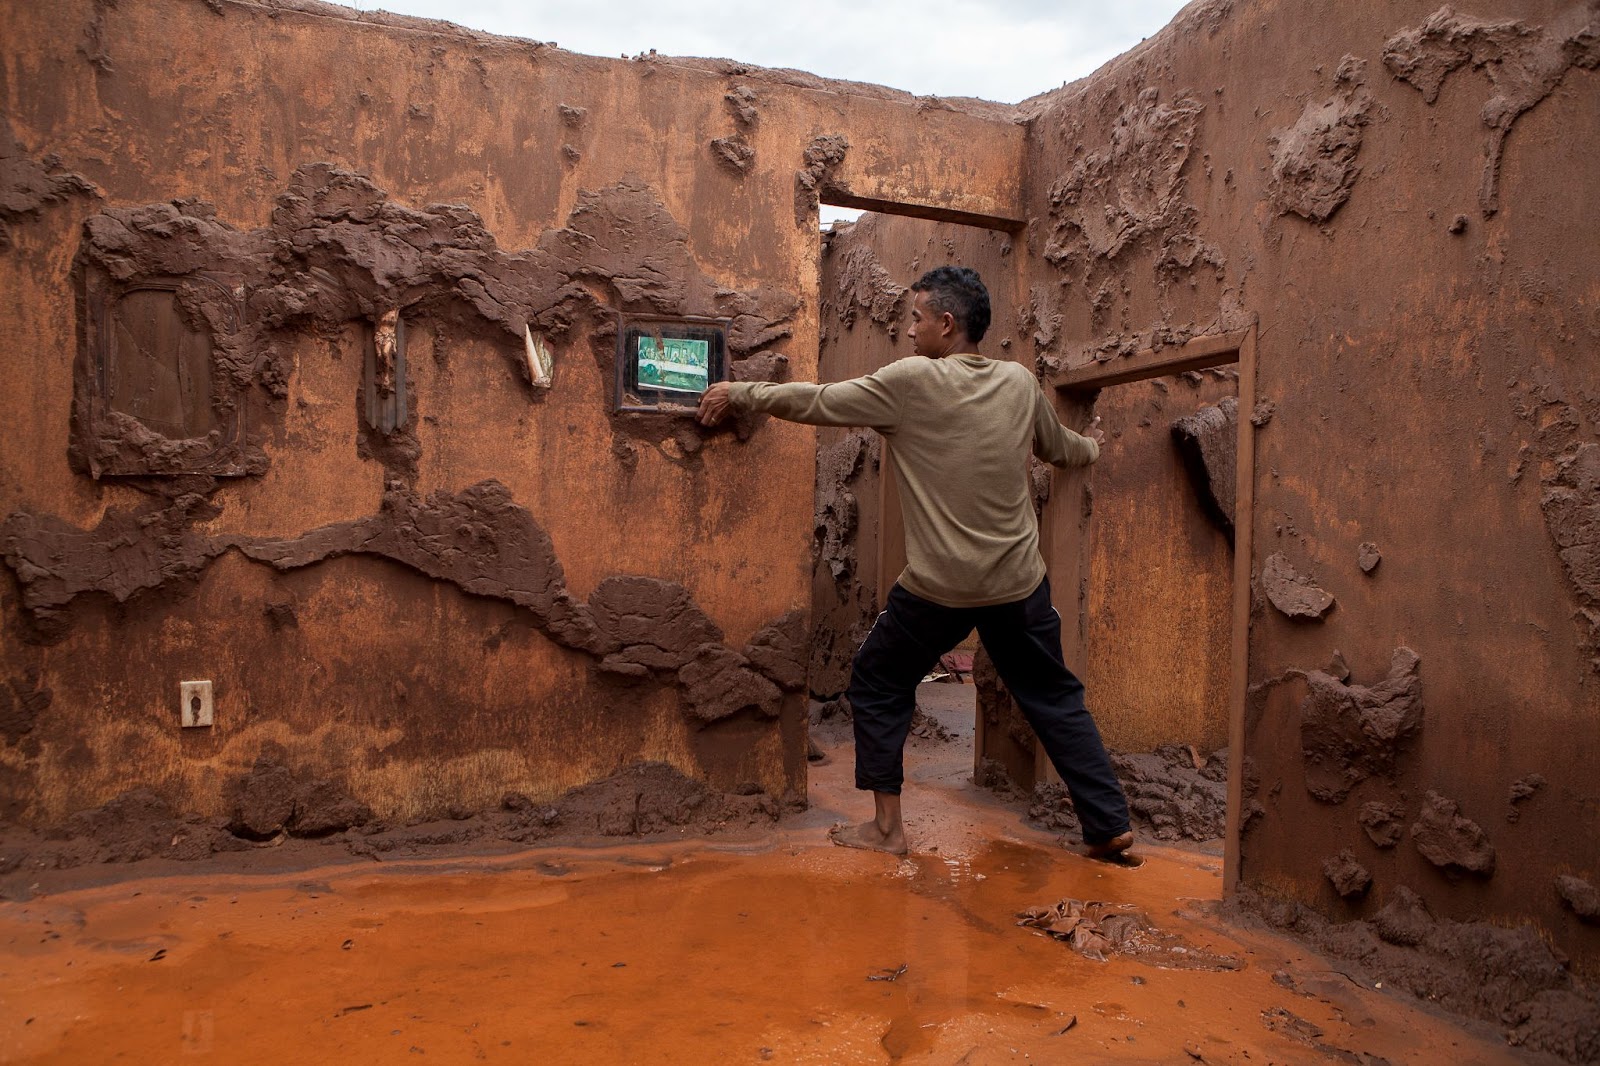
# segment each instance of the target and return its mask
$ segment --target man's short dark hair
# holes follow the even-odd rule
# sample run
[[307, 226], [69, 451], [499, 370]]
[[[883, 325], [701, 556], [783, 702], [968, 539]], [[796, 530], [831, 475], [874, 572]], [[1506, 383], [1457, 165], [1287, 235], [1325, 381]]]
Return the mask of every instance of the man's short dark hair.
[[929, 308], [941, 313], [949, 312], [965, 333], [968, 340], [974, 343], [981, 341], [989, 326], [991, 319], [990, 297], [976, 270], [967, 267], [943, 266], [925, 272], [911, 288], [912, 292], [927, 292]]

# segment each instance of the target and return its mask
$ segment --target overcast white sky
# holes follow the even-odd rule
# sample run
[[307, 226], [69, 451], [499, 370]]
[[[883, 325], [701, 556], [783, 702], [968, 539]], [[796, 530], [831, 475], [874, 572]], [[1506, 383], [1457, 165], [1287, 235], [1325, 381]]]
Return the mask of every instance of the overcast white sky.
[[1186, 0], [810, 0], [804, 3], [716, 0], [343, 0], [347, 6], [448, 20], [474, 29], [556, 43], [569, 51], [605, 56], [632, 55], [654, 49], [665, 55], [723, 57], [763, 66], [796, 68], [824, 76], [876, 83], [925, 95], [972, 96], [1011, 104], [1081, 77], [1165, 26]]

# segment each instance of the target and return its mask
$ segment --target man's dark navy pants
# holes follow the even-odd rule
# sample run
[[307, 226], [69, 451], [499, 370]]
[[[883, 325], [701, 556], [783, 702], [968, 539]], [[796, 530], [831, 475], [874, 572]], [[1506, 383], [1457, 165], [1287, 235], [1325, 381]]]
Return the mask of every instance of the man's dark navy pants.
[[852, 708], [856, 749], [856, 788], [898, 795], [903, 783], [903, 751], [915, 707], [915, 688], [940, 659], [975, 628], [994, 665], [1066, 785], [1083, 828], [1085, 843], [1100, 844], [1130, 829], [1128, 806], [1094, 721], [1084, 704], [1084, 687], [1065, 665], [1061, 648], [1059, 616], [1052, 606], [1047, 579], [1026, 599], [986, 607], [951, 608], [917, 597], [895, 584], [883, 612], [855, 657], [847, 698]]

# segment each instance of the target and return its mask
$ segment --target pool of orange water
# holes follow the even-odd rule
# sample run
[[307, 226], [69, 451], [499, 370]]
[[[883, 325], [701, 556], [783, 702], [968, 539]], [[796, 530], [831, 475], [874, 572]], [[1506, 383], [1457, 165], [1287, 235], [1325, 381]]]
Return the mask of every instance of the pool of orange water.
[[[1178, 1062], [1293, 1063], [1331, 1061], [1464, 1064], [1512, 1061], [1504, 1047], [1353, 981], [1284, 939], [1229, 928], [1213, 916], [1221, 885], [1215, 858], [1157, 848], [1137, 871], [1104, 866], [1038, 841], [1000, 837], [948, 857], [925, 851], [904, 860], [793, 839], [752, 850], [713, 850], [702, 842], [328, 867], [288, 874], [186, 874], [65, 891], [0, 905], [0, 1055], [5, 1062], [395, 1063], [411, 1061], [581, 1063]], [[1063, 943], [1015, 923], [1018, 910], [1068, 897], [1124, 902], [1188, 946], [1238, 960], [1237, 969], [1171, 969], [1143, 957], [1091, 961]]]

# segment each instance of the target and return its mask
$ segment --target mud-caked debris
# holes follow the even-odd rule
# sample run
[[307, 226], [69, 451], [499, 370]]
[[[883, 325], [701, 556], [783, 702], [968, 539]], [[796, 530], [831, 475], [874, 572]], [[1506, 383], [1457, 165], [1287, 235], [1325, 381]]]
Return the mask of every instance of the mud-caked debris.
[[859, 478], [875, 447], [866, 431], [851, 431], [836, 442], [818, 449], [815, 502], [813, 550], [817, 567], [825, 567], [837, 585], [846, 586], [855, 572], [856, 562], [855, 536], [859, 520], [859, 504], [852, 487]]
[[[1148, 753], [1111, 753], [1112, 763], [1126, 794], [1134, 827], [1138, 834], [1160, 840], [1211, 841], [1222, 837], [1226, 828], [1227, 752], [1223, 749], [1202, 760], [1199, 768], [1188, 746], [1167, 743]], [[1036, 825], [1058, 832], [1075, 833], [1081, 828], [1064, 785], [1044, 783], [1036, 786], [1030, 803], [1029, 818]]]
[[1346, 54], [1336, 72], [1334, 93], [1325, 99], [1308, 102], [1293, 126], [1272, 132], [1268, 141], [1272, 162], [1267, 195], [1280, 214], [1293, 213], [1318, 223], [1329, 219], [1348, 198], [1361, 169], [1355, 163], [1373, 100], [1365, 85], [1365, 61]]
[[898, 282], [879, 260], [873, 248], [865, 243], [851, 245], [839, 258], [831, 272], [836, 281], [831, 301], [838, 321], [847, 329], [852, 329], [859, 316], [864, 315], [892, 339], [896, 337], [904, 319], [908, 287]]
[[760, 97], [754, 88], [745, 84], [734, 84], [724, 96], [724, 106], [737, 125], [742, 130], [749, 130], [758, 125], [760, 117], [759, 105]]
[[1347, 848], [1324, 861], [1323, 872], [1341, 898], [1354, 899], [1365, 895], [1372, 886], [1372, 876], [1369, 870], [1358, 862], [1353, 851]]
[[1580, 615], [1586, 622], [1587, 632], [1582, 646], [1595, 670], [1600, 673], [1600, 445], [1591, 440], [1569, 446], [1553, 457], [1542, 477], [1543, 491], [1539, 500], [1547, 529], [1554, 541], [1563, 567], [1578, 603]]
[[722, 632], [698, 607], [684, 587], [675, 583], [641, 576], [615, 576], [602, 581], [587, 602], [597, 628], [611, 646], [620, 647], [613, 660], [632, 663], [656, 670], [676, 671], [689, 662], [703, 645], [720, 642]]
[[322, 778], [306, 778], [267, 758], [262, 758], [250, 771], [234, 781], [228, 789], [229, 830], [249, 840], [265, 840], [282, 833], [306, 837], [326, 835], [369, 823], [373, 816], [369, 808], [355, 800], [338, 784]]
[[1176, 420], [1171, 424], [1171, 431], [1207, 514], [1229, 535], [1233, 534], [1236, 497], [1236, 472], [1238, 405], [1237, 398], [1227, 397], [1215, 405], [1204, 405], [1192, 414]]
[[756, 150], [740, 134], [730, 137], [715, 138], [709, 142], [709, 149], [713, 160], [725, 169], [741, 177], [755, 164]]
[[1261, 583], [1270, 603], [1283, 614], [1291, 619], [1320, 622], [1335, 605], [1334, 596], [1318, 586], [1313, 579], [1300, 573], [1282, 552], [1270, 554], [1263, 564], [1261, 575]]
[[1411, 827], [1411, 836], [1418, 851], [1430, 862], [1448, 872], [1465, 872], [1486, 876], [1492, 875], [1495, 868], [1495, 850], [1487, 835], [1479, 825], [1461, 815], [1457, 803], [1429, 789], [1426, 794], [1418, 819]]
[[776, 685], [753, 669], [745, 657], [727, 647], [717, 644], [705, 644], [695, 654], [678, 672], [683, 705], [696, 721], [707, 723], [716, 721], [744, 711], [752, 711], [773, 718], [779, 713], [782, 696]]
[[1369, 542], [1363, 542], [1358, 549], [1357, 559], [1360, 569], [1365, 573], [1370, 574], [1378, 567], [1382, 558], [1381, 551], [1375, 543]]
[[0, 252], [6, 252], [12, 245], [11, 226], [21, 220], [36, 218], [46, 205], [62, 202], [73, 196], [98, 197], [103, 194], [93, 183], [76, 174], [63, 172], [57, 159], [50, 157], [41, 162], [30, 158], [15, 138], [9, 122], [0, 121]]
[[1052, 905], [1027, 908], [1017, 914], [1017, 925], [1039, 930], [1052, 938], [1066, 943], [1085, 958], [1103, 962], [1110, 955], [1141, 957], [1163, 967], [1220, 971], [1240, 969], [1242, 962], [1235, 957], [1213, 953], [1188, 945], [1180, 938], [1157, 928], [1146, 915], [1128, 905], [1066, 898]]
[[1512, 783], [1509, 790], [1508, 799], [1507, 822], [1514, 824], [1521, 819], [1521, 805], [1539, 792], [1547, 783], [1542, 774], [1530, 773]]
[[1330, 658], [1328, 665], [1324, 668], [1323, 672], [1347, 684], [1351, 676], [1351, 671], [1345, 658], [1340, 650], [1335, 649]]
[[1271, 399], [1262, 399], [1257, 401], [1252, 410], [1251, 417], [1251, 424], [1258, 428], [1263, 427], [1271, 421], [1276, 412], [1276, 405]]
[[947, 728], [935, 717], [928, 713], [918, 704], [914, 709], [910, 729], [910, 736], [940, 742], [947, 742], [957, 739], [956, 735]]
[[174, 500], [143, 505], [132, 510], [108, 508], [95, 528], [86, 531], [56, 518], [17, 511], [0, 524], [0, 556], [14, 573], [21, 588], [21, 602], [40, 638], [47, 642], [63, 636], [70, 626], [69, 605], [80, 595], [91, 592], [103, 593], [120, 603], [164, 585], [182, 588], [194, 581], [212, 559], [226, 550], [226, 543], [207, 538], [194, 530], [193, 523], [216, 517], [221, 512], [199, 492], [181, 494]]
[[1370, 801], [1363, 804], [1358, 814], [1358, 822], [1370, 840], [1379, 848], [1391, 848], [1399, 842], [1404, 832], [1405, 809], [1397, 804]]
[[1170, 102], [1162, 102], [1159, 88], [1147, 86], [1123, 108], [1108, 132], [1109, 142], [1090, 151], [1049, 188], [1050, 235], [1043, 254], [1050, 263], [1086, 278], [1094, 272], [1094, 262], [1115, 260], [1127, 247], [1149, 241], [1165, 246], [1194, 240], [1197, 212], [1188, 201], [1184, 171], [1196, 138], [1196, 126], [1204, 107], [1188, 89], [1176, 93]]
[[787, 691], [798, 691], [805, 688], [807, 648], [804, 613], [793, 611], [764, 626], [755, 633], [743, 654], [757, 670]]
[[135, 862], [152, 858], [195, 860], [220, 852], [241, 850], [252, 846], [228, 832], [224, 820], [193, 815], [179, 816], [166, 800], [148, 788], [136, 787], [94, 808], [76, 812], [42, 837], [14, 825], [0, 831], [0, 874], [72, 868], [88, 864]]
[[849, 192], [836, 184], [835, 172], [843, 163], [850, 146], [849, 140], [842, 134], [822, 134], [814, 137], [803, 153], [803, 167], [796, 171], [794, 203], [796, 224], [803, 228], [815, 226], [822, 197], [831, 192]]
[[1600, 925], [1600, 890], [1591, 882], [1583, 878], [1566, 874], [1555, 877], [1555, 887], [1564, 904], [1585, 923]]
[[1355, 785], [1373, 775], [1391, 775], [1398, 756], [1421, 731], [1424, 719], [1419, 657], [1408, 648], [1398, 648], [1393, 654], [1387, 679], [1372, 687], [1344, 683], [1328, 674], [1313, 670], [1304, 675], [1309, 693], [1300, 705], [1302, 750], [1305, 759], [1307, 788], [1317, 799], [1331, 803], [1342, 802]]
[[1572, 67], [1593, 70], [1600, 65], [1600, 20], [1593, 5], [1574, 3], [1544, 26], [1532, 26], [1518, 20], [1486, 21], [1442, 5], [1419, 26], [1399, 32], [1387, 42], [1382, 58], [1391, 75], [1415, 87], [1429, 106], [1435, 102], [1445, 81], [1458, 69], [1469, 66], [1486, 74], [1492, 90], [1481, 111], [1482, 122], [1490, 131], [1484, 154], [1486, 160], [1478, 194], [1484, 217], [1495, 215], [1500, 203], [1499, 177], [1505, 142], [1518, 118], [1550, 95]]
[[1574, 978], [1565, 958], [1546, 943], [1532, 924], [1511, 930], [1487, 923], [1463, 923], [1432, 917], [1418, 894], [1402, 886], [1394, 886], [1384, 907], [1369, 921], [1332, 922], [1304, 904], [1264, 896], [1248, 885], [1240, 885], [1231, 907], [1258, 915], [1272, 925], [1308, 939], [1319, 951], [1357, 968], [1357, 980], [1370, 985], [1377, 982], [1454, 1012], [1487, 1021], [1499, 1027], [1509, 1042], [1529, 1050], [1550, 1052], [1576, 1064], [1593, 1062], [1600, 1051], [1600, 1002], [1593, 989]]
[[1385, 942], [1400, 946], [1414, 946], [1422, 943], [1434, 931], [1435, 921], [1422, 898], [1408, 887], [1401, 885], [1395, 887], [1386, 903], [1372, 919], [1372, 927]]

